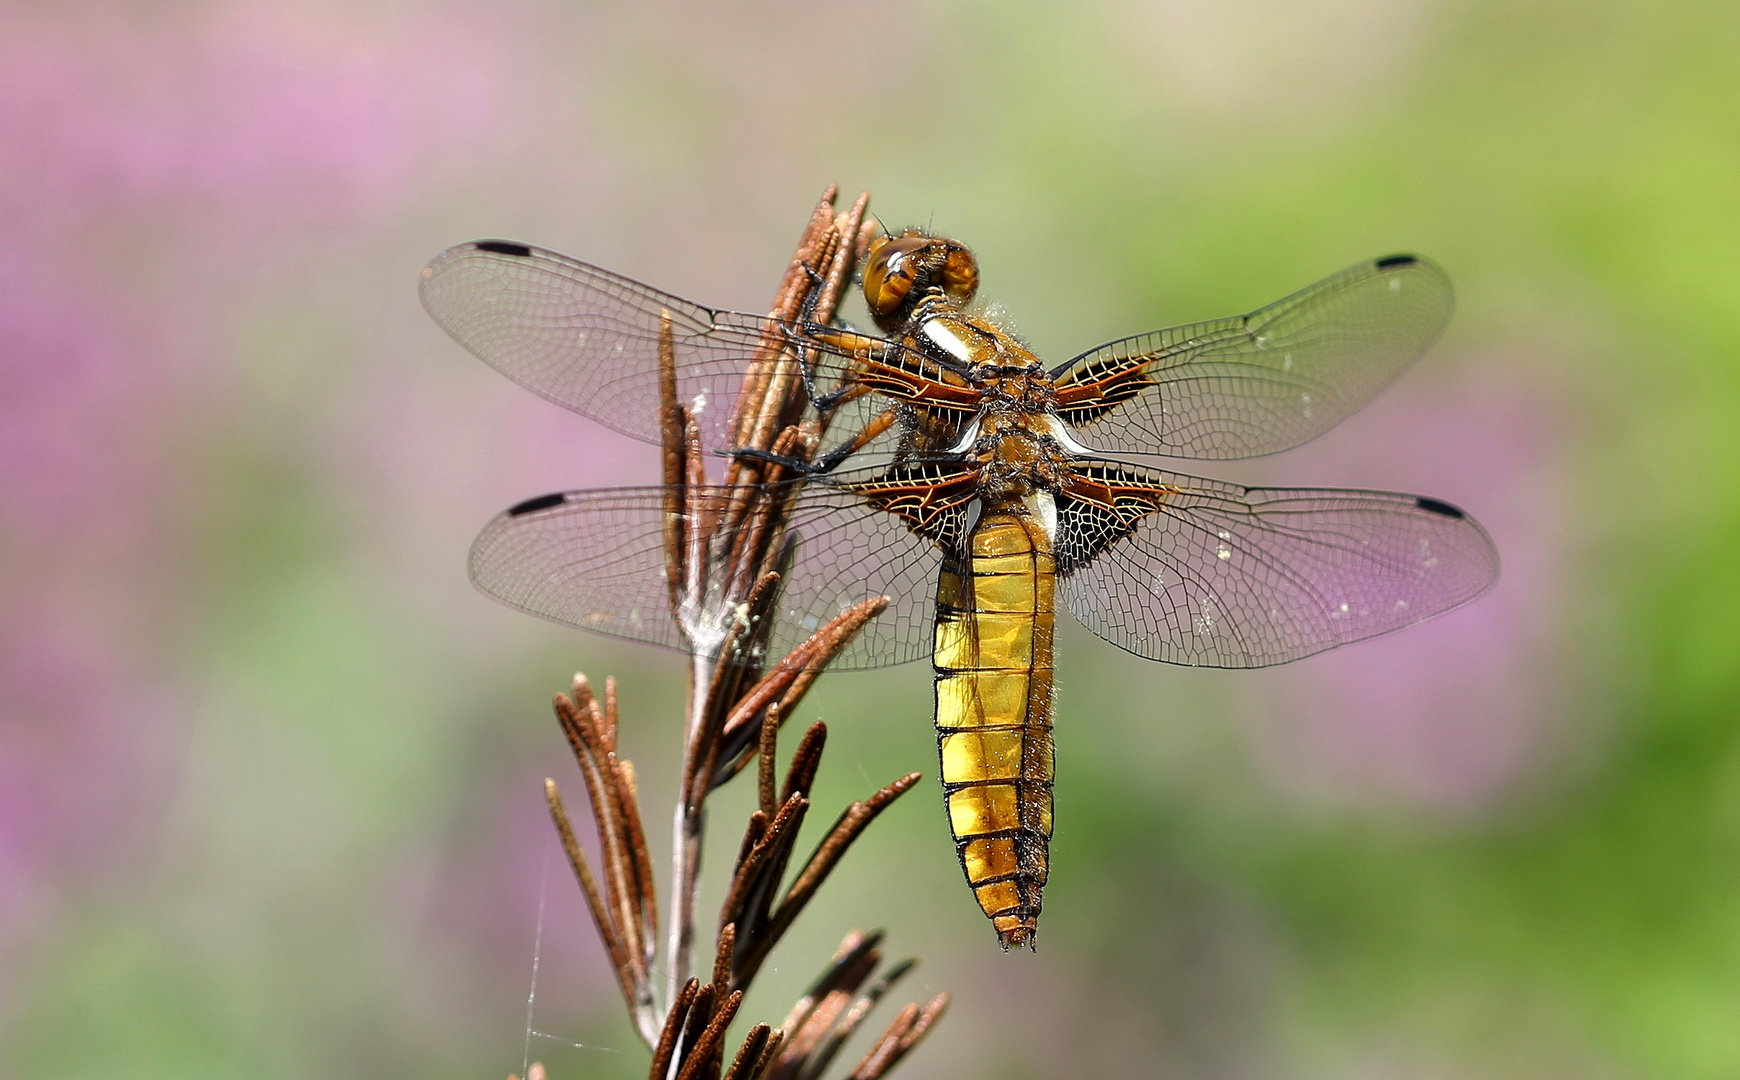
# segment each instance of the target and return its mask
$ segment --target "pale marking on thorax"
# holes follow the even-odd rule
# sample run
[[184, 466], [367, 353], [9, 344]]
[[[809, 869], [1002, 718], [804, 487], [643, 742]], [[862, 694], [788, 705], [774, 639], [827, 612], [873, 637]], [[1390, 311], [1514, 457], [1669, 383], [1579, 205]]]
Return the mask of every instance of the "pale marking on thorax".
[[962, 363], [972, 363], [972, 355], [966, 343], [956, 334], [937, 319], [925, 320], [921, 331], [931, 342]]

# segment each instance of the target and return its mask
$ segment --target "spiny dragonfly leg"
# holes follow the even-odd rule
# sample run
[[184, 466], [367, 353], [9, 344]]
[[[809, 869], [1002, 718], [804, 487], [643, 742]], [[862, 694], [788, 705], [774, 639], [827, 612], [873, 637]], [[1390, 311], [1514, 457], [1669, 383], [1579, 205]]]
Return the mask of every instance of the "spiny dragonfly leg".
[[771, 452], [752, 448], [740, 448], [719, 453], [735, 460], [774, 465], [798, 475], [806, 476], [818, 474], [826, 471], [819, 462], [812, 462], [793, 456], [775, 454]]
[[894, 426], [900, 416], [897, 409], [891, 407], [884, 410], [866, 424], [856, 435], [830, 450], [817, 459], [815, 464], [822, 473], [831, 471], [852, 455], [861, 450]]
[[890, 407], [868, 422], [857, 434], [813, 461], [751, 448], [744, 448], [722, 452], [733, 459], [751, 461], [775, 465], [799, 475], [808, 476], [830, 473], [852, 455], [890, 429], [898, 419], [897, 410]]
[[818, 347], [857, 365], [887, 359], [894, 346], [884, 338], [858, 333], [845, 323], [831, 324], [816, 319], [816, 309], [823, 290], [819, 287], [824, 280], [814, 269], [804, 266], [815, 284], [805, 299], [796, 329], [787, 329], [795, 345], [799, 347], [800, 370], [808, 396], [819, 411], [826, 412], [868, 391], [853, 380], [837, 389], [825, 392], [817, 385], [811, 354], [804, 346]]
[[835, 328], [816, 319], [815, 314], [825, 286], [826, 278], [806, 262], [802, 268], [810, 279], [811, 286], [800, 309], [800, 316], [796, 329], [787, 327], [787, 334], [797, 348], [800, 371], [806, 392], [814, 406], [824, 413], [846, 400], [846, 395], [855, 388], [849, 385], [829, 394], [822, 393], [815, 382], [809, 347], [836, 332]]

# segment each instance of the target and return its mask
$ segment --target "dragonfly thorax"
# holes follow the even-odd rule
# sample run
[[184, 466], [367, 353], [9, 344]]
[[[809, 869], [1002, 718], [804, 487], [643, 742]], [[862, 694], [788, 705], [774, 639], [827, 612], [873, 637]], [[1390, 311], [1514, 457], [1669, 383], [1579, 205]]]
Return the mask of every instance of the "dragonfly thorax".
[[1045, 368], [1034, 355], [1009, 334], [985, 319], [966, 315], [957, 304], [940, 295], [917, 307], [901, 335], [904, 342], [977, 383], [984, 383], [1011, 376], [1041, 373]]
[[979, 418], [978, 431], [970, 455], [978, 463], [980, 495], [987, 505], [997, 507], [1024, 502], [1039, 493], [1055, 491], [1061, 486], [1067, 474], [1069, 459], [1065, 450], [1050, 433], [1042, 418], [1017, 408], [989, 410]]

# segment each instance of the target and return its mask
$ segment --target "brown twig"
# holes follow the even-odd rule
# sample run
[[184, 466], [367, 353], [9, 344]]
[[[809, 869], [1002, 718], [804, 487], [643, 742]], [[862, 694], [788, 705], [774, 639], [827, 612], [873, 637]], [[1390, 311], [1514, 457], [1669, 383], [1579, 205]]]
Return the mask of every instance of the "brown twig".
[[[554, 780], [546, 782], [546, 800], [640, 1036], [653, 1051], [652, 1080], [719, 1080], [725, 1067], [725, 1035], [757, 970], [869, 822], [918, 779], [913, 773], [846, 807], [781, 895], [826, 742], [826, 726], [812, 724], [793, 752], [781, 792], [775, 792], [778, 734], [821, 672], [887, 605], [886, 598], [870, 600], [840, 614], [769, 667], [765, 659], [781, 583], [790, 573], [797, 546], [787, 526], [801, 476], [766, 458], [732, 455], [721, 486], [709, 486], [699, 427], [677, 396], [677, 357], [669, 314], [659, 329], [660, 421], [663, 443], [665, 577], [669, 603], [691, 657], [678, 801], [672, 817], [673, 851], [662, 996], [652, 986], [659, 929], [653, 877], [632, 765], [617, 755], [618, 710], [615, 683], [608, 680], [601, 700], [582, 675], [554, 706], [586, 786], [600, 846], [597, 875], [582, 850]], [[875, 228], [865, 222], [866, 194], [846, 213], [836, 213], [830, 187], [803, 233], [743, 382], [730, 424], [734, 445], [783, 460], [806, 459], [824, 436], [827, 418], [808, 406], [794, 331], [802, 312], [829, 321]], [[910, 960], [870, 983], [881, 958], [879, 934], [852, 934], [782, 1028], [755, 1025], [732, 1056], [723, 1080], [816, 1080], [890, 986], [911, 968]], [[709, 794], [745, 769], [757, 760], [757, 806], [746, 826], [722, 909], [709, 982], [694, 974], [695, 902]], [[935, 1000], [923, 1010], [909, 1005], [858, 1068], [865, 1077], [881, 1076], [928, 1028], [942, 1008]]]
[[880, 597], [862, 603], [836, 617], [798, 646], [740, 698], [727, 718], [718, 737], [720, 765], [714, 770], [712, 784], [716, 788], [737, 774], [754, 754], [753, 733], [758, 733], [757, 721], [770, 705], [779, 704], [787, 716], [797, 706], [825, 666], [853, 640], [867, 622], [886, 610], [888, 598]]
[[[661, 334], [661, 409], [664, 416], [666, 476], [676, 475], [675, 459], [682, 459], [688, 521], [681, 530], [683, 590], [672, 602], [691, 650], [690, 703], [685, 723], [682, 797], [673, 817], [673, 880], [666, 955], [667, 991], [672, 996], [693, 968], [694, 896], [700, 870], [705, 796], [716, 784], [721, 738], [744, 691], [758, 681], [760, 660], [772, 625], [771, 610], [782, 571], [789, 566], [794, 548], [781, 542], [790, 496], [770, 489], [768, 466], [734, 455], [722, 493], [715, 499], [705, 497], [705, 468], [693, 418], [688, 416], [681, 447], [674, 442], [682, 406], [675, 400], [675, 375], [666, 375], [669, 334]], [[837, 252], [854, 250], [862, 219], [864, 199], [848, 215], [834, 215], [832, 188], [820, 202], [801, 240], [736, 403], [732, 427], [739, 449], [792, 452], [803, 446], [788, 420], [801, 416], [807, 403], [789, 330], [815, 284], [812, 267], [826, 263], [835, 271], [840, 263]], [[835, 653], [863, 626], [862, 618], [836, 629]], [[677, 529], [667, 529], [667, 551], [672, 553], [666, 580], [676, 580]], [[832, 318], [832, 302], [814, 309], [820, 318]], [[741, 759], [738, 752], [724, 755], [725, 760]]]
[[[848, 1038], [892, 986], [915, 967], [916, 961], [908, 960], [896, 965], [860, 994], [881, 961], [881, 933], [852, 934], [844, 940], [831, 963], [787, 1017], [782, 1027], [790, 1033], [778, 1058], [767, 1074], [767, 1080], [814, 1080], [826, 1069]], [[947, 995], [940, 995], [922, 1008], [909, 1004], [879, 1039], [854, 1076], [863, 1073], [865, 1080], [882, 1076], [925, 1035], [947, 1004]]]
[[946, 1011], [951, 999], [947, 993], [940, 993], [922, 1007], [911, 1004], [907, 1005], [873, 1048], [848, 1076], [847, 1080], [877, 1080], [892, 1070], [929, 1031]]
[[651, 860], [641, 828], [632, 768], [614, 753], [616, 718], [614, 686], [607, 686], [606, 707], [601, 708], [583, 675], [575, 676], [572, 696], [557, 695], [554, 707], [585, 781], [599, 838], [604, 882], [601, 891], [582, 853], [553, 780], [546, 780], [546, 799], [565, 848], [611, 959], [637, 1031], [650, 1042], [660, 1023], [650, 980], [657, 934]]

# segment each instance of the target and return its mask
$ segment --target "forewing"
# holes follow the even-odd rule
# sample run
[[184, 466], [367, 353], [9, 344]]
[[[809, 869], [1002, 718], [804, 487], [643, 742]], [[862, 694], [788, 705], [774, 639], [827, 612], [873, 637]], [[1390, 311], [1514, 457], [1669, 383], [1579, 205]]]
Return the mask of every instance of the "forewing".
[[765, 316], [713, 310], [546, 249], [504, 241], [479, 241], [456, 246], [437, 256], [424, 268], [420, 289], [423, 304], [437, 323], [472, 353], [535, 393], [634, 438], [659, 442], [659, 347], [661, 320], [668, 314], [677, 364], [679, 400], [697, 414], [710, 445], [720, 445], [738, 386], [770, 323]]
[[[685, 647], [671, 612], [664, 567], [664, 491], [659, 488], [624, 488], [570, 492], [526, 501], [492, 520], [472, 544], [470, 574], [480, 590], [511, 606], [551, 620], [613, 636], [678, 649]], [[799, 495], [791, 521], [800, 538], [798, 554], [783, 590], [770, 647], [772, 657], [781, 657], [836, 615], [865, 600], [886, 595], [891, 603], [830, 666], [835, 669], [868, 668], [903, 662], [928, 653], [931, 609], [940, 550], [935, 543], [909, 531], [898, 516], [872, 511], [848, 491], [812, 485]]]
[[1450, 504], [1413, 495], [1343, 490], [1257, 489], [1110, 463], [1094, 463], [1078, 470], [1108, 498], [1060, 497], [1057, 547], [1062, 600], [1082, 623], [1113, 644], [1147, 658], [1198, 666], [1246, 669], [1284, 663], [1416, 623], [1475, 598], [1496, 580], [1499, 556], [1478, 523]]
[[[531, 391], [633, 438], [659, 443], [659, 352], [662, 320], [670, 319], [679, 401], [695, 415], [707, 446], [723, 449], [731, 444], [728, 429], [735, 398], [749, 364], [764, 347], [783, 344], [787, 333], [766, 316], [712, 309], [546, 249], [508, 241], [487, 240], [461, 244], [437, 256], [423, 270], [419, 295], [434, 320], [468, 350]], [[851, 381], [854, 361], [844, 350], [808, 341], [809, 368], [818, 387], [837, 388]], [[884, 350], [906, 353], [896, 344], [871, 338]]]
[[1110, 455], [1147, 454], [1218, 460], [1252, 457], [1286, 450], [1315, 438], [1370, 401], [1437, 338], [1450, 317], [1454, 299], [1448, 279], [1436, 265], [1418, 256], [1400, 255], [1362, 263], [1248, 315], [1172, 328], [1111, 342], [1075, 358], [1059, 370], [1059, 415], [1088, 444]]

